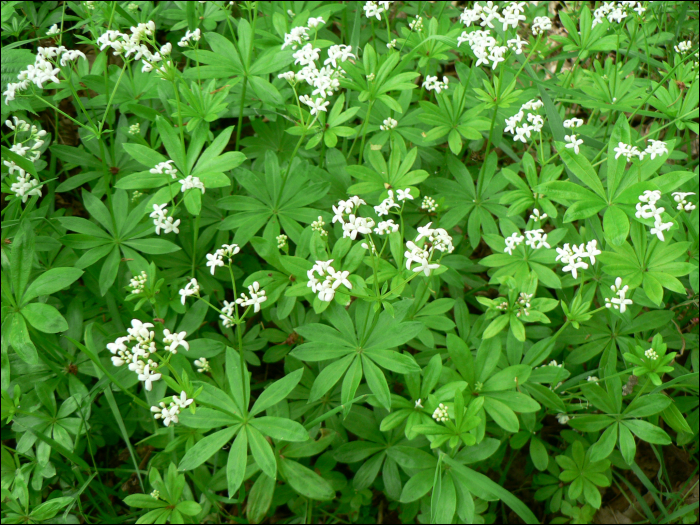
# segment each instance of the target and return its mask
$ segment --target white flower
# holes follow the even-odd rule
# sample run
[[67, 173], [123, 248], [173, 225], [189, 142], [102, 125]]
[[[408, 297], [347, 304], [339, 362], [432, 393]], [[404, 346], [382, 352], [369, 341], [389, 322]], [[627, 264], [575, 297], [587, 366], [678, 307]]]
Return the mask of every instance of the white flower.
[[382, 125], [380, 125], [380, 130], [384, 131], [388, 131], [395, 128], [398, 124], [398, 122], [394, 119], [390, 117], [383, 121]]
[[247, 296], [241, 292], [241, 297], [236, 300], [236, 303], [242, 306], [254, 306], [254, 313], [258, 313], [261, 309], [260, 305], [267, 300], [266, 291], [261, 289], [259, 283], [256, 281], [248, 286], [250, 297]]
[[598, 384], [599, 378], [596, 376], [588, 376], [587, 379], [588, 382], [594, 382], [597, 384]]
[[353, 214], [350, 214], [347, 220], [343, 225], [343, 237], [349, 237], [354, 241], [359, 233], [365, 235], [372, 233], [372, 229], [375, 225], [374, 220], [370, 218], [357, 217]]
[[206, 358], [202, 357], [201, 358], [194, 360], [194, 365], [198, 368], [197, 372], [202, 373], [209, 372], [211, 369], [210, 364]]
[[[291, 29], [290, 33], [284, 35], [284, 42], [281, 48], [282, 49], [288, 46], [292, 46], [292, 49], [296, 50], [298, 46], [302, 45], [304, 41], [309, 40], [308, 30], [309, 28], [303, 26], [299, 26]], [[309, 20], [315, 20], [314, 18]]]
[[183, 339], [188, 335], [184, 330], [178, 333], [172, 333], [166, 328], [163, 332], [163, 342], [166, 346], [164, 347], [166, 351], [176, 354], [179, 346], [185, 348], [185, 350], [189, 350], [189, 343]]
[[438, 205], [434, 199], [428, 196], [425, 196], [421, 204], [421, 208], [428, 211], [430, 213], [435, 212], [438, 206]]
[[312, 99], [306, 95], [304, 95], [299, 97], [299, 100], [310, 107], [310, 115], [317, 115], [320, 111], [327, 112], [327, 106], [331, 103], [321, 98]]
[[178, 180], [181, 185], [181, 192], [184, 192], [189, 189], [200, 189], [203, 194], [205, 192], [205, 188], [199, 177], [189, 175], [184, 179]]
[[145, 288], [145, 285], [147, 281], [147, 274], [144, 270], [138, 275], [134, 276], [130, 281], [129, 287], [131, 288], [131, 294], [139, 294], [143, 292]]
[[558, 413], [556, 417], [560, 425], [564, 425], [568, 423], [571, 418], [566, 414], [562, 413]]
[[318, 220], [311, 223], [311, 230], [317, 232], [323, 237], [327, 236], [327, 232], [324, 229], [325, 224], [326, 224], [323, 220], [322, 216], [318, 216]]
[[[151, 497], [155, 499], [159, 499], [159, 496], [160, 494], [158, 490], [153, 490], [150, 494]], [[134, 4], [129, 4], [132, 5]]]
[[162, 162], [158, 164], [153, 168], [148, 171], [153, 174], [165, 174], [170, 175], [173, 179], [177, 178], [177, 173], [178, 173], [177, 169], [172, 164], [175, 162], [172, 160], [167, 160], [169, 161]]
[[[31, 177], [31, 175], [26, 173], [18, 167], [13, 166], [13, 168], [20, 171], [20, 175], [17, 176], [16, 181], [11, 185], [10, 190], [14, 193], [16, 197], [21, 199], [23, 204], [26, 202], [30, 196], [41, 196], [41, 186], [38, 180]], [[7, 160], [4, 165], [8, 165]]]
[[144, 382], [145, 389], [148, 391], [152, 391], [152, 383], [161, 379], [162, 374], [155, 372], [151, 370], [152, 364], [147, 364], [144, 368], [142, 373], [138, 373], [138, 380]]
[[183, 47], [188, 47], [191, 41], [199, 41], [201, 37], [201, 32], [199, 28], [197, 28], [193, 31], [187, 30], [186, 35], [178, 42], [178, 46]]
[[447, 76], [443, 76], [443, 80], [441, 81], [438, 80], [437, 76], [427, 76], [425, 80], [422, 85], [427, 91], [435, 90], [438, 94], [443, 90], [448, 90], [449, 79]]
[[546, 219], [548, 216], [546, 213], [542, 214], [540, 212], [537, 208], [534, 208], [533, 211], [529, 218], [535, 222], [539, 222], [542, 220]]
[[277, 245], [278, 249], [280, 249], [285, 248], [283, 247], [287, 245], [288, 236], [284, 234], [281, 234], [276, 237]]
[[576, 128], [582, 126], [585, 122], [581, 119], [577, 118], [573, 118], [566, 120], [564, 120], [563, 125], [566, 128]]
[[645, 357], [650, 360], [654, 361], [658, 359], [658, 354], [651, 348], [645, 351]]
[[609, 298], [605, 298], [606, 307], [610, 308], [618, 309], [622, 313], [626, 312], [627, 306], [634, 304], [632, 300], [626, 298], [626, 293], [630, 290], [628, 285], [622, 286], [622, 279], [618, 277], [615, 282], [615, 284], [611, 286], [611, 290], [618, 296], [611, 299]]
[[665, 223], [660, 215], [656, 215], [655, 218], [655, 222], [654, 226], [650, 230], [651, 235], [657, 235], [658, 239], [664, 243], [665, 239], [663, 232], [670, 230], [674, 223], [672, 222], [667, 222]]
[[60, 30], [57, 24], [53, 24], [48, 30], [46, 34], [46, 36], [51, 36], [56, 35], [60, 33]]
[[517, 232], [515, 232], [509, 237], [505, 239], [506, 248], [503, 251], [511, 256], [514, 250], [514, 249], [524, 241], [525, 237], [521, 235]]
[[326, 23], [324, 19], [322, 17], [318, 17], [316, 18], [310, 17], [307, 22], [310, 29], [311, 28], [315, 28], [322, 24]]
[[224, 265], [221, 255], [217, 252], [210, 254], [206, 254], [207, 261], [206, 266], [210, 267], [211, 275], [214, 275], [215, 271], [217, 267], [223, 267]]
[[507, 40], [506, 44], [508, 48], [512, 50], [517, 55], [522, 54], [523, 47], [529, 43], [525, 40], [521, 40], [520, 36], [516, 34], [515, 38]]
[[575, 134], [570, 135], [565, 135], [565, 140], [567, 143], [565, 147], [569, 149], [573, 149], [575, 154], [579, 154], [579, 146], [585, 142], [581, 139], [577, 139]]
[[184, 305], [187, 297], [194, 296], [199, 296], [200, 287], [197, 280], [193, 277], [190, 282], [184, 288], [179, 291], [179, 295], [181, 296], [181, 301], [182, 305]]
[[614, 159], [617, 159], [621, 156], [625, 156], [629, 162], [634, 156], [640, 157], [641, 153], [638, 149], [634, 146], [629, 145], [622, 142], [619, 142], [617, 147], [613, 148], [616, 154]]
[[415, 31], [418, 32], [422, 31], [423, 27], [423, 20], [421, 16], [416, 15], [416, 17], [413, 21], [409, 22], [409, 27], [411, 31]]
[[541, 34], [552, 29], [552, 21], [547, 17], [544, 16], [540, 17], [535, 17], [533, 21], [532, 28], [532, 34], [536, 36]]
[[692, 192], [673, 192], [672, 195], [676, 203], [678, 203], [677, 210], [682, 211], [692, 211], [696, 208], [695, 204], [687, 201], [687, 197], [691, 195], [696, 195]]
[[173, 403], [182, 409], [187, 407], [193, 403], [194, 399], [188, 399], [186, 392], [182, 390], [180, 396], [172, 396]]
[[449, 415], [447, 407], [442, 403], [440, 403], [433, 413], [432, 418], [439, 422], [447, 422], [449, 419]]
[[650, 139], [649, 144], [645, 150], [644, 149], [644, 154], [649, 154], [652, 160], [657, 156], [661, 156], [669, 153], [665, 142], [656, 140]]
[[527, 239], [525, 244], [536, 250], [543, 247], [550, 248], [552, 247], [547, 243], [547, 235], [542, 229], [533, 230], [525, 231], [524, 233]]
[[391, 49], [395, 48], [397, 44], [397, 40], [396, 39], [392, 39], [391, 41], [386, 44], [387, 48]]
[[410, 195], [411, 188], [407, 188], [404, 190], [398, 189], [397, 192], [397, 200], [399, 201], [410, 200], [414, 200], [414, 197]]
[[338, 67], [337, 63], [338, 61], [342, 63], [351, 58], [353, 59], [357, 57], [352, 53], [352, 47], [347, 45], [340, 44], [331, 46], [328, 50], [328, 58], [324, 62], [324, 66], [332, 65], [333, 69], [334, 68]]
[[674, 50], [678, 53], [683, 54], [691, 50], [692, 48], [692, 41], [690, 40], [685, 40], [687, 41], [683, 41], [678, 44], [674, 46]]
[[374, 231], [377, 235], [381, 235], [393, 233], [397, 232], [399, 229], [399, 225], [395, 224], [393, 220], [390, 220], [379, 222], [377, 228], [374, 229]]
[[377, 20], [381, 20], [381, 15], [384, 11], [384, 8], [379, 6], [377, 2], [373, 1], [367, 1], [363, 8], [365, 12], [365, 17], [370, 18], [375, 17]]
[[352, 284], [348, 278], [350, 274], [348, 271], [336, 271], [331, 265], [333, 259], [326, 261], [316, 261], [312, 269], [307, 272], [308, 281], [307, 287], [311, 288], [314, 293], [318, 293], [319, 300], [326, 302], [330, 302], [333, 298], [337, 289], [342, 285], [348, 289], [352, 289]]
[[310, 65], [320, 58], [319, 54], [320, 48], [313, 48], [312, 43], [308, 43], [292, 55], [295, 60], [295, 64], [298, 64], [302, 66]]
[[595, 257], [603, 252], [597, 248], [597, 240], [594, 239], [586, 244], [586, 253], [589, 258], [592, 265], [595, 264], [596, 260]]
[[421, 402], [421, 400], [420, 398], [415, 401], [415, 405], [414, 407], [415, 409], [422, 408], [420, 409], [424, 408]]

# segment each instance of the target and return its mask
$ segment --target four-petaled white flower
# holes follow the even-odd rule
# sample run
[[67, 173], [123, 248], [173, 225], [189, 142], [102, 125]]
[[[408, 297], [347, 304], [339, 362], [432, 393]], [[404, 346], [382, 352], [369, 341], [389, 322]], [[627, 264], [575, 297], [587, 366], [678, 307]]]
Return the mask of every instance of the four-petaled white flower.
[[583, 139], [577, 139], [577, 136], [574, 134], [570, 135], [565, 135], [565, 140], [567, 143], [565, 147], [569, 149], [573, 149], [575, 154], [579, 154], [579, 146], [584, 143]]

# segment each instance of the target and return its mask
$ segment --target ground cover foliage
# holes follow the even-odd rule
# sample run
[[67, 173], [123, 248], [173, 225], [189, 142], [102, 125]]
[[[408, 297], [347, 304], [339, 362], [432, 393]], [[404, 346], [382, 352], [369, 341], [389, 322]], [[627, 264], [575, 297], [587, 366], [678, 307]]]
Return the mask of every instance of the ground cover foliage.
[[696, 523], [698, 509], [698, 9], [688, 2], [21, 2], [2, 2], [2, 523], [592, 523]]

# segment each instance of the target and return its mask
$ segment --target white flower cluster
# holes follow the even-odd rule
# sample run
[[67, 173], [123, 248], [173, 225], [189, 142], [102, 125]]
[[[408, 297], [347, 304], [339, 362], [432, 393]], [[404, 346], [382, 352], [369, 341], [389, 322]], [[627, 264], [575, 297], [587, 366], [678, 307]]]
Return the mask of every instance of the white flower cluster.
[[[131, 35], [115, 30], [109, 30], [96, 39], [101, 51], [112, 48], [114, 55], [129, 58], [133, 55], [133, 61], [142, 60], [142, 72], [149, 72], [155, 69], [161, 75], [165, 72], [168, 66], [173, 66], [171, 61], [164, 62], [165, 58], [171, 54], [173, 45], [169, 42], [160, 47], [159, 51], [153, 53], [145, 43], [151, 44], [155, 48], [157, 44], [154, 38], [156, 28], [153, 20], [145, 23], [140, 23], [136, 26], [131, 26]], [[162, 61], [164, 65], [158, 66]]]
[[386, 119], [385, 119], [381, 125], [380, 126], [380, 130], [384, 131], [388, 131], [393, 129], [397, 127], [398, 123], [395, 119], [394, 119], [390, 117]]
[[599, 378], [596, 376], [588, 376], [587, 378], [587, 382], [594, 382], [597, 384], [598, 384]]
[[196, 176], [189, 175], [184, 179], [178, 180], [181, 185], [181, 192], [185, 193], [184, 192], [190, 189], [199, 189], [203, 193], [205, 193], [205, 189], [204, 185], [200, 179]]
[[626, 312], [627, 306], [634, 304], [631, 299], [626, 298], [626, 295], [629, 290], [629, 285], [622, 286], [622, 279], [619, 277], [615, 280], [615, 284], [610, 287], [613, 292], [617, 297], [611, 298], [605, 298], [606, 307], [609, 308], [613, 307], [622, 313]]
[[174, 216], [168, 216], [167, 203], [165, 203], [160, 205], [156, 204], [153, 205], [153, 212], [151, 212], [150, 216], [153, 220], [155, 227], [155, 234], [160, 235], [162, 229], [164, 234], [173, 233], [179, 234], [179, 230], [178, 227], [180, 223], [180, 219], [174, 220]]
[[394, 2], [388, 1], [367, 1], [363, 8], [365, 12], [365, 16], [368, 18], [376, 18], [377, 20], [381, 20], [381, 16], [383, 12], [390, 10], [390, 5]]
[[187, 30], [186, 34], [182, 37], [178, 43], [178, 47], [189, 47], [191, 41], [196, 42], [200, 40], [201, 36], [201, 32], [199, 28], [197, 28], [193, 31]]
[[236, 303], [245, 307], [254, 306], [254, 313], [258, 313], [261, 308], [261, 304], [267, 300], [266, 291], [261, 289], [259, 283], [256, 281], [248, 286], [250, 297], [243, 293], [241, 293], [240, 298], [236, 299]]
[[210, 254], [206, 254], [207, 264], [210, 268], [211, 275], [214, 275], [216, 268], [224, 266], [224, 258], [228, 258], [228, 264], [232, 264], [232, 257], [240, 252], [239, 246], [235, 244], [227, 245], [229, 244], [223, 244], [221, 248]]
[[140, 123], [136, 123], [134, 124], [129, 126], [129, 127], [128, 131], [129, 135], [136, 135], [140, 134]]
[[519, 232], [514, 232], [511, 236], [505, 238], [505, 242], [506, 248], [505, 246], [504, 252], [512, 255], [515, 248], [523, 242], [525, 238]]
[[58, 35], [60, 32], [60, 28], [59, 30], [58, 24], [53, 24], [47, 31], [46, 36], [51, 36]]
[[430, 213], [437, 211], [438, 205], [434, 199], [428, 196], [424, 196], [424, 197], [421, 204], [421, 208], [428, 211]]
[[[324, 65], [319, 69], [316, 63], [320, 58], [320, 48], [314, 48], [311, 43], [307, 43], [293, 54], [296, 64], [301, 65], [302, 69], [298, 72], [290, 71], [279, 74], [278, 78], [283, 79], [293, 85], [300, 81], [304, 81], [313, 88], [311, 96], [303, 95], [299, 97], [299, 101], [311, 108], [310, 113], [317, 116], [320, 111], [326, 112], [329, 104], [325, 99], [333, 95], [340, 87], [339, 79], [343, 76], [343, 69], [338, 65], [351, 58], [355, 58], [351, 46], [343, 45], [333, 45], [328, 50], [328, 58], [324, 61]], [[288, 44], [286, 35], [283, 47]], [[291, 44], [295, 43], [301, 44], [301, 40], [295, 41]]]
[[439, 93], [444, 90], [448, 90], [449, 79], [447, 76], [443, 76], [443, 80], [439, 81], [437, 76], [432, 76], [428, 75], [422, 85], [427, 91], [435, 91]]
[[687, 41], [683, 41], [678, 44], [674, 46], [674, 49], [677, 53], [684, 54], [692, 50], [692, 41], [690, 40], [685, 40]]
[[522, 315], [529, 316], [530, 314], [529, 309], [531, 305], [529, 301], [533, 298], [533, 294], [529, 294], [521, 292], [518, 299], [517, 304], [518, 310], [516, 313], [516, 317], [520, 317]]
[[677, 204], [677, 210], [682, 211], [686, 211], [690, 212], [695, 210], [696, 206], [692, 203], [687, 201], [687, 197], [691, 195], [696, 195], [692, 192], [675, 192], [672, 193], [674, 200]]
[[192, 278], [188, 283], [183, 289], [179, 290], [179, 294], [181, 297], [181, 301], [182, 305], [184, 305], [187, 297], [194, 296], [199, 296], [200, 287], [196, 278]]
[[[544, 124], [544, 118], [535, 112], [544, 106], [542, 101], [537, 99], [533, 99], [522, 105], [519, 112], [505, 120], [506, 124], [504, 131], [514, 135], [513, 140], [526, 143], [526, 137], [531, 138], [531, 132], [539, 133], [542, 129]], [[524, 117], [527, 121], [520, 126]]]
[[[155, 332], [149, 329], [154, 327], [153, 323], [144, 323], [137, 319], [132, 319], [131, 327], [126, 330], [129, 335], [117, 338], [113, 343], [107, 343], [107, 348], [112, 354], [112, 362], [114, 366], [122, 366], [128, 363], [128, 369], [138, 374], [138, 380], [143, 382], [146, 390], [151, 391], [153, 382], [161, 380], [162, 374], [158, 373], [158, 364], [149, 358], [156, 352]], [[178, 346], [189, 349], [188, 343], [184, 339], [187, 333], [172, 334], [166, 329], [163, 334], [163, 342], [166, 346], [166, 350], [175, 353]], [[126, 343], [136, 343], [129, 348]]]
[[276, 240], [278, 249], [282, 249], [283, 248], [287, 245], [288, 237], [288, 236], [284, 234], [279, 234], [281, 235], [276, 236]]
[[606, 18], [611, 23], [621, 23], [628, 15], [628, 9], [629, 9], [635, 12], [640, 16], [647, 10], [640, 2], [633, 1], [613, 2], [604, 1], [601, 6], [594, 11], [594, 19], [592, 25], [594, 27], [603, 22]]
[[[375, 225], [374, 219], [360, 217], [356, 215], [357, 211], [361, 205], [366, 205], [365, 201], [357, 196], [353, 196], [346, 201], [340, 200], [337, 205], [332, 207], [334, 214], [332, 222], [341, 222], [343, 230], [343, 237], [349, 237], [354, 241], [358, 234], [368, 235], [372, 233], [372, 229]], [[344, 217], [347, 213], [347, 218]]]
[[352, 289], [352, 284], [348, 279], [350, 274], [349, 271], [337, 271], [330, 265], [335, 259], [331, 259], [327, 261], [317, 261], [312, 268], [307, 273], [308, 280], [307, 287], [311, 288], [313, 292], [318, 294], [319, 300], [326, 302], [332, 301], [338, 288], [342, 285], [348, 289]]
[[432, 418], [439, 422], [448, 422], [449, 418], [448, 408], [442, 403], [440, 403], [433, 413]]
[[541, 35], [546, 31], [550, 31], [552, 28], [552, 24], [551, 19], [545, 16], [535, 17], [533, 21], [532, 28], [532, 34], [535, 36]]
[[529, 230], [524, 232], [526, 239], [526, 245], [531, 247], [532, 249], [537, 250], [544, 247], [548, 249], [552, 247], [547, 243], [547, 235], [543, 229], [537, 229], [533, 230]]
[[470, 33], [464, 32], [457, 38], [458, 47], [463, 43], [468, 43], [477, 60], [474, 66], [478, 67], [482, 64], [487, 65], [491, 64], [494, 71], [499, 63], [505, 61], [505, 54], [508, 50], [508, 46], [499, 46], [497, 40], [491, 36], [490, 30], [486, 30], [477, 30]]
[[422, 31], [423, 27], [423, 18], [417, 15], [413, 21], [409, 22], [409, 27], [411, 31], [415, 31], [418, 32]]
[[281, 47], [281, 50], [288, 46], [295, 50], [306, 41], [310, 38], [308, 34], [309, 28], [304, 26], [299, 26], [291, 29], [290, 33], [285, 34], [284, 38], [284, 42]]
[[542, 221], [548, 217], [547, 213], [541, 214], [539, 210], [540, 209], [535, 208], [534, 207], [533, 212], [530, 216], [530, 219], [534, 221], [534, 222], [538, 222]]
[[57, 75], [62, 71], [57, 67], [59, 62], [61, 66], [67, 66], [69, 62], [75, 61], [79, 58], [86, 59], [85, 54], [77, 50], [68, 50], [63, 46], [57, 47], [39, 47], [34, 64], [27, 66], [27, 69], [20, 71], [17, 77], [19, 82], [7, 84], [6, 91], [2, 93], [5, 98], [5, 104], [15, 99], [16, 93], [25, 90], [32, 84], [43, 90], [43, 84], [50, 81], [58, 84], [60, 81]]
[[656, 206], [656, 204], [662, 197], [660, 190], [646, 190], [643, 194], [639, 196], [639, 203], [637, 203], [635, 217], [643, 219], [654, 219], [654, 226], [650, 229], [651, 235], [657, 235], [658, 239], [663, 242], [665, 239], [663, 232], [669, 230], [673, 226], [673, 222], [663, 222], [662, 215], [666, 208]]
[[570, 246], [568, 242], [561, 248], [556, 248], [557, 254], [556, 261], [560, 261], [565, 265], [561, 270], [565, 272], [571, 272], [573, 278], [576, 279], [578, 275], [578, 269], [588, 269], [588, 264], [582, 258], [588, 258], [592, 266], [596, 261], [596, 256], [602, 253], [597, 247], [597, 240], [594, 239], [585, 245], [583, 244]]
[[[5, 125], [14, 132], [13, 137], [13, 144], [9, 149], [14, 153], [25, 158], [31, 162], [36, 162], [41, 156], [40, 148], [44, 145], [45, 141], [41, 139], [48, 133], [44, 130], [39, 130], [36, 125], [31, 125], [25, 121], [13, 116], [12, 121], [6, 120]], [[16, 171], [18, 175], [15, 182], [11, 185], [10, 190], [25, 204], [30, 196], [41, 196], [41, 184], [16, 163], [10, 160], [4, 160], [3, 164], [8, 168], [10, 176]], [[30, 132], [30, 136], [27, 138], [18, 142], [19, 135], [25, 132]], [[29, 145], [32, 140], [33, 144]]]
[[578, 118], [574, 117], [570, 119], [568, 119], [563, 121], [563, 127], [568, 129], [581, 127], [584, 123], [583, 119]]
[[209, 362], [206, 358], [202, 357], [201, 358], [194, 360], [194, 365], [198, 367], [197, 371], [200, 373], [204, 373], [209, 372], [211, 371], [211, 367]]
[[229, 302], [224, 299], [224, 306], [221, 311], [222, 311], [220, 318], [224, 327], [228, 328], [234, 325], [234, 318], [235, 302]]
[[[179, 421], [178, 417], [182, 409], [187, 407], [195, 400], [191, 399], [188, 399], [186, 392], [182, 391], [180, 396], [172, 396], [172, 401], [167, 407], [164, 402], [160, 402], [158, 406], [152, 406], [151, 411], [154, 415], [154, 419], [162, 419], [164, 426], [168, 427], [170, 423], [178, 423]], [[159, 491], [154, 491], [155, 495], [152, 492], [151, 496], [158, 499], [159, 495]]]
[[559, 413], [556, 417], [558, 422], [560, 425], [564, 425], [568, 423], [571, 419], [567, 414], [563, 413]]
[[165, 174], [170, 175], [173, 180], [177, 178], [178, 171], [176, 167], [172, 165], [174, 162], [173, 160], [169, 160], [164, 162], [159, 163], [153, 168], [149, 170], [151, 174]]
[[520, 23], [527, 20], [523, 13], [527, 2], [511, 2], [504, 8], [502, 13], [498, 12], [499, 6], [492, 1], [488, 1], [484, 6], [477, 1], [472, 9], [465, 8], [463, 12], [460, 16], [460, 20], [468, 27], [481, 20], [480, 25], [482, 27], [494, 28], [494, 20], [502, 24], [504, 32], [511, 26], [516, 29]]
[[[375, 211], [379, 217], [390, 214], [391, 208], [400, 208], [400, 206], [394, 199], [394, 194], [393, 190], [388, 190], [388, 197], [381, 203], [377, 206], [373, 206]], [[396, 199], [400, 202], [407, 200], [413, 200], [413, 198], [410, 194], [410, 188], [403, 190], [397, 190], [397, 195]]]
[[658, 354], [651, 348], [645, 351], [645, 357], [650, 360], [654, 361], [658, 359]]
[[131, 278], [129, 286], [131, 290], [131, 294], [140, 294], [144, 291], [147, 280], [147, 275], [145, 271], [142, 271], [141, 273]]
[[668, 154], [666, 142], [650, 139], [647, 147], [644, 151], [640, 151], [636, 146], [629, 145], [622, 142], [619, 142], [617, 147], [613, 148], [616, 154], [614, 159], [618, 159], [621, 156], [625, 156], [629, 162], [633, 157], [637, 157], [642, 161], [646, 155], [650, 155], [652, 160], [657, 156]]
[[311, 223], [311, 227], [312, 231], [317, 232], [318, 232], [321, 237], [327, 237], [328, 233], [324, 228], [325, 224], [326, 224], [323, 219], [322, 216], [318, 216], [318, 220]]
[[[452, 237], [443, 228], [431, 228], [432, 221], [425, 226], [417, 228], [419, 234], [414, 241], [408, 241], [406, 244], [407, 251], [403, 254], [406, 259], [406, 268], [416, 273], [424, 272], [425, 276], [429, 276], [431, 271], [440, 267], [437, 263], [431, 263], [433, 255], [436, 251], [452, 253], [454, 249], [452, 242]], [[421, 239], [425, 239], [427, 244], [420, 246], [416, 245]], [[412, 263], [418, 264], [418, 266], [411, 268]]]

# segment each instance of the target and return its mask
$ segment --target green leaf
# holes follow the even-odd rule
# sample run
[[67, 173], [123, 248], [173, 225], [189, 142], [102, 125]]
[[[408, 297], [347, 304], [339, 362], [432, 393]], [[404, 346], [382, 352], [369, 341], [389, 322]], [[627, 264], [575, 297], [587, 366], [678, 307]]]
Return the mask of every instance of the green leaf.
[[24, 317], [19, 314], [12, 314], [5, 322], [9, 322], [9, 343], [14, 349], [20, 358], [25, 362], [33, 365], [39, 363], [37, 351], [29, 336]]
[[641, 439], [653, 444], [667, 445], [671, 443], [671, 440], [667, 433], [662, 429], [648, 422], [641, 420], [625, 420], [621, 422], [625, 426]]
[[247, 458], [248, 445], [246, 432], [239, 432], [235, 439], [228, 456], [226, 472], [228, 492], [229, 498], [233, 498], [240, 487], [245, 477]]
[[167, 506], [169, 504], [167, 502], [153, 497], [151, 495], [143, 494], [131, 494], [124, 499], [123, 502], [131, 507], [142, 508], [162, 508]]
[[452, 472], [455, 477], [457, 482], [462, 484], [473, 494], [478, 497], [488, 496], [484, 499], [493, 499], [500, 500], [511, 508], [525, 523], [534, 525], [540, 523], [538, 519], [525, 504], [511, 493], [486, 476], [460, 464], [454, 459], [444, 454], [441, 456], [443, 461], [452, 467]]
[[286, 459], [281, 459], [279, 463], [281, 474], [295, 491], [303, 496], [314, 500], [325, 501], [335, 498], [335, 492], [329, 482], [310, 469], [292, 460]]
[[391, 397], [386, 379], [383, 373], [366, 355], [362, 355], [362, 360], [364, 375], [371, 392], [376, 396], [377, 400], [382, 406], [388, 410], [391, 410]]
[[516, 433], [519, 429], [519, 424], [518, 419], [513, 410], [504, 403], [490, 397], [486, 397], [484, 403], [484, 408], [488, 414], [500, 427], [509, 432]]
[[35, 302], [28, 304], [22, 308], [21, 313], [32, 326], [38, 330], [45, 333], [56, 333], [68, 330], [68, 324], [64, 318], [55, 307], [47, 304]]
[[624, 414], [626, 418], [635, 418], [648, 417], [659, 413], [665, 410], [665, 409], [674, 402], [670, 397], [660, 394], [649, 394], [636, 399], [625, 409]]
[[295, 442], [303, 442], [309, 439], [308, 431], [299, 423], [288, 418], [264, 416], [250, 420], [250, 424], [259, 430], [264, 434], [274, 439]]
[[432, 518], [431, 522], [439, 524], [442, 523], [452, 523], [457, 504], [457, 497], [452, 476], [448, 470], [443, 476], [440, 485], [440, 490], [438, 495], [436, 508], [431, 509]]
[[563, 144], [558, 146], [558, 150], [562, 159], [575, 176], [579, 178], [583, 183], [591, 189], [602, 199], [606, 199], [605, 191], [601, 181], [597, 174], [588, 160], [583, 154], [575, 154], [571, 149], [565, 148]]
[[630, 223], [626, 214], [619, 208], [614, 206], [613, 206], [609, 206], [605, 212], [603, 219], [603, 230], [607, 241], [617, 246], [621, 246], [625, 241], [629, 235]]
[[402, 490], [399, 500], [402, 503], [410, 503], [418, 500], [424, 496], [433, 488], [434, 474], [434, 469], [430, 469], [428, 470], [424, 470], [414, 475], [407, 481]]
[[549, 461], [549, 457], [546, 448], [540, 439], [533, 436], [530, 440], [530, 445], [529, 452], [534, 465], [538, 470], [542, 471], [546, 471]]
[[248, 520], [252, 523], [260, 523], [265, 517], [270, 507], [275, 490], [276, 485], [275, 480], [266, 475], [261, 473], [253, 485], [248, 496], [246, 508], [246, 513]]
[[236, 426], [218, 431], [205, 437], [199, 441], [187, 451], [178, 466], [178, 470], [183, 471], [194, 469], [209, 459], [216, 452], [222, 449], [231, 439], [240, 427]]
[[103, 297], [115, 281], [118, 273], [120, 261], [121, 260], [119, 247], [115, 245], [103, 264], [100, 274], [100, 292]]
[[256, 429], [249, 425], [245, 427], [248, 436], [248, 440], [253, 457], [256, 463], [265, 474], [276, 480], [277, 467], [273, 451], [269, 443], [261, 433]]
[[151, 254], [166, 254], [175, 252], [181, 249], [178, 245], [169, 241], [163, 239], [150, 238], [146, 239], [132, 239], [124, 242], [124, 244], [142, 253]]
[[67, 267], [53, 268], [48, 270], [42, 274], [30, 284], [22, 298], [22, 302], [25, 303], [37, 297], [52, 294], [67, 287], [81, 277], [84, 272], [80, 269]]
[[420, 366], [416, 363], [414, 358], [409, 354], [404, 354], [397, 351], [389, 350], [366, 350], [363, 354], [382, 367], [400, 374], [405, 374], [419, 372], [421, 371]]
[[[187, 516], [194, 516], [198, 514], [202, 511], [201, 505], [199, 503], [192, 501], [181, 501], [176, 505], [175, 510]], [[175, 523], [175, 521], [171, 519], [171, 523]]]
[[26, 220], [20, 224], [19, 230], [13, 241], [10, 257], [10, 265], [13, 289], [15, 296], [19, 301], [26, 287], [34, 262], [34, 257], [35, 235], [30, 222]]
[[299, 368], [266, 388], [258, 398], [250, 411], [250, 415], [253, 416], [261, 412], [285, 399], [296, 386], [301, 378], [304, 368]]
[[590, 461], [595, 462], [606, 459], [612, 452], [617, 442], [618, 430], [618, 424], [616, 423], [609, 426], [601, 436], [596, 443], [593, 444], [590, 449]]

